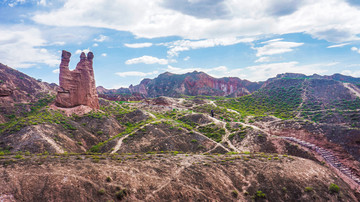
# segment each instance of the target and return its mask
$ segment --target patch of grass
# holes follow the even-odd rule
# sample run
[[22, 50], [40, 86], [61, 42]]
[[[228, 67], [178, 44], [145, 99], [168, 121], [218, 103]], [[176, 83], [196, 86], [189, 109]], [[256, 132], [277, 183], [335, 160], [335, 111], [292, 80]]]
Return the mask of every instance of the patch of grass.
[[205, 126], [202, 126], [197, 129], [206, 136], [212, 139], [217, 142], [221, 142], [223, 134], [224, 136], [225, 134], [225, 130], [223, 128], [219, 128], [215, 126], [209, 125]]
[[340, 191], [340, 190], [339, 186], [333, 183], [332, 182], [329, 186], [329, 189], [330, 193], [333, 193], [331, 194], [335, 193], [339, 193]]
[[231, 193], [231, 195], [235, 198], [239, 197], [238, 196], [238, 192], [235, 190], [234, 189]]
[[259, 190], [255, 193], [254, 198], [266, 198], [266, 194], [264, 193], [260, 190]]
[[286, 87], [276, 87], [281, 85], [282, 80], [279, 84], [268, 88], [264, 88], [257, 91], [250, 95], [243, 96], [239, 98], [235, 98], [222, 100], [216, 102], [217, 105], [220, 106], [237, 111], [243, 116], [253, 115], [254, 116], [260, 116], [273, 115], [279, 118], [286, 119], [292, 118], [295, 116], [293, 112], [299, 106], [302, 101], [301, 96], [301, 86], [302, 80], [294, 81], [300, 85], [283, 85]]
[[110, 141], [116, 138], [119, 138], [126, 134], [128, 134], [132, 132], [136, 129], [154, 120], [152, 119], [148, 119], [148, 120], [141, 122], [137, 123], [130, 127], [126, 127], [125, 131], [122, 131], [124, 132], [117, 134], [119, 135], [114, 136], [103, 142], [98, 143], [98, 144], [93, 146], [90, 148], [90, 152], [95, 152], [95, 153], [99, 152], [102, 147]]
[[313, 191], [313, 187], [305, 187], [304, 191], [306, 192], [310, 192]]
[[116, 198], [120, 200], [121, 200], [126, 196], [128, 195], [128, 191], [126, 189], [123, 189], [119, 190], [119, 191], [115, 193]]
[[19, 159], [24, 159], [24, 157], [22, 155], [18, 154], [17, 155], [16, 154], [14, 158]]
[[191, 142], [192, 143], [196, 143], [199, 142], [195, 139], [192, 139]]
[[98, 190], [98, 194], [100, 195], [104, 195], [105, 193], [105, 189], [102, 188]]

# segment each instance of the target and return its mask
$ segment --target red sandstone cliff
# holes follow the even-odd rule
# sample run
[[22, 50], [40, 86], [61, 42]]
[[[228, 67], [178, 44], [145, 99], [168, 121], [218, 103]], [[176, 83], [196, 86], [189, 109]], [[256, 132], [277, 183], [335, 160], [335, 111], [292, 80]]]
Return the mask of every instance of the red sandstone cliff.
[[171, 96], [188, 95], [195, 96], [199, 95], [220, 96], [226, 96], [237, 97], [250, 94], [261, 87], [262, 82], [252, 82], [234, 77], [219, 78], [215, 78], [208, 75], [206, 73], [193, 71], [193, 72], [179, 75], [167, 72], [160, 75], [154, 79], [146, 79], [142, 80], [140, 84], [135, 86], [131, 85], [129, 88], [130, 93], [138, 93], [146, 97]]
[[81, 53], [80, 57], [80, 61], [77, 65], [75, 70], [69, 70], [69, 65], [71, 53], [63, 50], [60, 68], [59, 82], [60, 86], [58, 93], [56, 97], [56, 106], [61, 107], [69, 108], [81, 105], [85, 105], [90, 107], [94, 109], [99, 109], [99, 105], [98, 96], [96, 90], [93, 67], [93, 60], [94, 56], [92, 52], [89, 52], [86, 57], [85, 53]]

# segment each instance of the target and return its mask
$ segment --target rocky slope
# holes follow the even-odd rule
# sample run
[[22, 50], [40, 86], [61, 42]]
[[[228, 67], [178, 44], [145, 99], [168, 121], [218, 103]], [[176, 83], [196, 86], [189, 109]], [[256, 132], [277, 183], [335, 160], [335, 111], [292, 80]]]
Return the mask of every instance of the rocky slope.
[[[68, 154], [57, 156], [48, 155], [16, 157], [8, 156], [0, 160], [0, 199], [7, 201], [106, 201], [110, 200], [135, 201], [285, 201], [357, 201], [359, 195], [355, 195], [346, 183], [328, 168], [313, 161], [295, 157], [273, 156], [264, 154], [211, 156], [168, 153], [170, 154], [146, 154], [108, 155], [87, 155]], [[333, 182], [339, 189], [330, 187]]]
[[0, 63], [0, 123], [3, 123], [9, 120], [15, 116], [20, 116], [26, 113], [31, 111], [33, 107], [47, 103], [50, 97], [56, 95], [56, 84], [50, 84], [37, 80], [7, 66]]

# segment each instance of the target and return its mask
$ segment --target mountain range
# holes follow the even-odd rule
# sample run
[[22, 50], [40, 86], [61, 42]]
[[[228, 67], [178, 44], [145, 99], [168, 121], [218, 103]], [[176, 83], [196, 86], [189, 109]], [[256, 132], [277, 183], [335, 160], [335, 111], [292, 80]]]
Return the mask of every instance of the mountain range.
[[236, 77], [215, 78], [203, 72], [194, 71], [194, 72], [183, 74], [175, 74], [168, 72], [166, 72], [153, 79], [143, 79], [137, 86], [130, 85], [129, 88], [107, 89], [101, 86], [97, 87], [98, 95], [111, 99], [117, 99], [134, 97], [151, 98], [162, 96], [179, 97], [186, 95], [187, 96], [199, 96], [197, 95], [212, 96], [241, 97], [241, 96], [248, 95], [264, 87], [275, 80], [282, 79], [321, 79], [330, 80], [354, 84], [355, 85], [360, 85], [360, 78], [356, 78], [339, 74], [335, 74], [330, 76], [321, 76], [316, 74], [309, 76], [303, 74], [289, 73], [280, 74], [273, 78], [269, 78], [267, 81], [259, 82], [252, 82], [247, 80], [243, 80]]

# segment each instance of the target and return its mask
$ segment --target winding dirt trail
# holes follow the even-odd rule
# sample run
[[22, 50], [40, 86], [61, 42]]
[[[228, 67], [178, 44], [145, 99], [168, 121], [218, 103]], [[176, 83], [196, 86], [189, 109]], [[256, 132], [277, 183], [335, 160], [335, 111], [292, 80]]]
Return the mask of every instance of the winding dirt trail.
[[152, 191], [145, 199], [145, 201], [147, 201], [151, 198], [158, 192], [165, 188], [174, 180], [178, 179], [179, 177], [185, 169], [191, 166], [196, 160], [196, 158], [184, 158], [180, 163], [179, 167], [175, 169], [172, 175], [166, 178], [165, 178], [164, 182], [159, 185], [156, 190]]
[[225, 131], [225, 134], [222, 139], [222, 141], [223, 143], [227, 143], [230, 148], [234, 151], [240, 153], [240, 150], [235, 147], [231, 142], [229, 139], [230, 134], [231, 134], [226, 127], [226, 122], [225, 124], [224, 122], [223, 127]]
[[307, 79], [304, 79], [303, 84], [302, 82], [303, 91], [301, 95], [302, 102], [301, 102], [296, 111], [298, 111], [298, 114], [297, 112], [296, 117], [300, 117], [301, 113], [301, 111], [300, 110], [307, 99], [306, 95], [307, 91], [307, 88], [304, 86], [308, 83]]
[[110, 153], [112, 154], [117, 152], [120, 148], [122, 144], [124, 139], [131, 135], [135, 133], [139, 130], [142, 129], [147, 126], [153, 123], [161, 121], [165, 121], [162, 119], [158, 120], [156, 120], [152, 122], [146, 124], [142, 126], [128, 134], [127, 134], [124, 136], [123, 136], [120, 138], [115, 146], [114, 148], [113, 146], [113, 151]]

